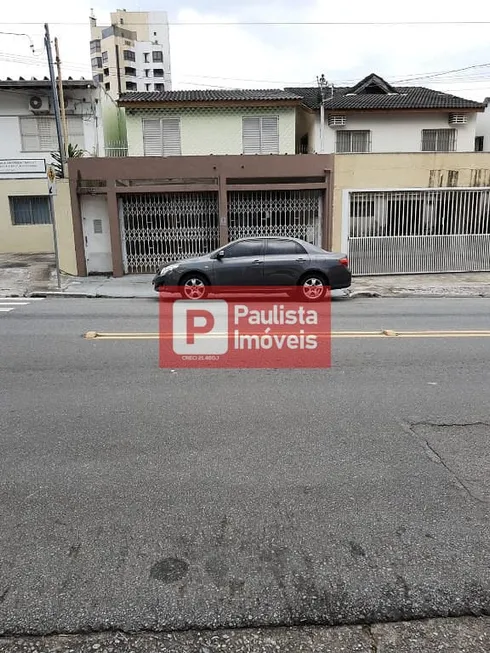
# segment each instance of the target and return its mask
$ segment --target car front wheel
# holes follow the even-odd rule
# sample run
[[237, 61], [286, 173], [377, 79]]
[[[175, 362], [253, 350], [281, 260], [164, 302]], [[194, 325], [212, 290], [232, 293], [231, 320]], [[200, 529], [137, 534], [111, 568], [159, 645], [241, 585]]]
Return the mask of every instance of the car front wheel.
[[184, 299], [195, 300], [203, 299], [207, 296], [208, 290], [208, 281], [200, 275], [196, 274], [192, 274], [186, 276], [181, 283], [181, 293]]

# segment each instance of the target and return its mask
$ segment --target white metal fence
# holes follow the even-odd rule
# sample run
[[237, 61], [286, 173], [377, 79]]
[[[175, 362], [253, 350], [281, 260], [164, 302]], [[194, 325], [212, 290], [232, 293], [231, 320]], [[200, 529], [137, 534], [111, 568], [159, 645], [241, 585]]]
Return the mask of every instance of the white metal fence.
[[433, 272], [490, 271], [490, 188], [472, 189], [443, 189], [348, 192], [348, 249], [353, 275], [405, 274]]
[[244, 237], [263, 236], [287, 236], [299, 238], [317, 245], [321, 245], [322, 232], [322, 203], [323, 195], [322, 191], [312, 190], [272, 190], [268, 191], [231, 191], [228, 195], [228, 221], [229, 241]]

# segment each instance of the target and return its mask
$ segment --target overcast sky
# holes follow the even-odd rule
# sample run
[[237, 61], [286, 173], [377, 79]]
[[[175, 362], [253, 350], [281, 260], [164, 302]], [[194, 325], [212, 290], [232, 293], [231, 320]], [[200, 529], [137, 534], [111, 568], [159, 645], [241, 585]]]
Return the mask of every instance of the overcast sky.
[[[108, 21], [110, 11], [119, 8], [130, 10], [165, 10], [169, 13], [173, 88], [259, 88], [315, 84], [316, 76], [322, 73], [337, 85], [351, 85], [370, 72], [375, 72], [391, 82], [408, 82], [414, 77], [413, 85], [423, 85], [478, 100], [490, 96], [490, 1], [474, 0], [468, 12], [462, 3], [454, 3], [455, 11], [447, 11], [452, 4], [446, 0], [412, 0], [408, 3], [379, 0], [332, 3], [326, 0], [167, 0], [164, 4], [158, 0], [128, 0], [117, 5], [118, 0], [52, 0], [49, 4], [35, 0], [19, 0], [2, 6], [1, 32], [25, 32], [33, 41], [35, 50], [32, 56], [27, 37], [0, 35], [0, 77], [43, 77], [47, 72], [42, 44], [43, 22], [49, 22], [52, 37], [58, 36], [63, 64], [63, 76], [90, 77], [89, 35], [88, 18], [92, 7], [100, 25]], [[256, 22], [421, 21], [480, 20], [482, 24], [417, 26], [413, 25], [378, 26], [366, 25], [171, 25], [180, 22], [204, 23], [235, 22]], [[421, 76], [478, 65], [470, 70], [425, 78]]]

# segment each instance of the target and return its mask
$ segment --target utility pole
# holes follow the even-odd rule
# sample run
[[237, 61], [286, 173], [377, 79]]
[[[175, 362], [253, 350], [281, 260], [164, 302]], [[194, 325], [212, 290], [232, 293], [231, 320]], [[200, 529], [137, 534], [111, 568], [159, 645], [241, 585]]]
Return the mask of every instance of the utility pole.
[[325, 102], [328, 98], [327, 97], [327, 89], [329, 89], [332, 97], [333, 93], [333, 87], [329, 86], [324, 74], [317, 78], [317, 82], [319, 86], [320, 90], [321, 97], [320, 112], [320, 153], [324, 154], [325, 148]]
[[[61, 176], [65, 177], [65, 170], [66, 160], [60, 115], [60, 107], [53, 61], [49, 28], [48, 24], [44, 24], [45, 32], [44, 42], [47, 55], [50, 76], [52, 97], [55, 119], [61, 168]], [[52, 178], [48, 176], [49, 199], [52, 225], [53, 231], [54, 248], [58, 289], [62, 288], [61, 287], [59, 256], [55, 213], [54, 194], [54, 186]]]
[[64, 149], [65, 158], [68, 154], [67, 150], [68, 144], [68, 134], [65, 109], [64, 94], [62, 78], [61, 65], [61, 61], [59, 55], [59, 48], [58, 39], [56, 36], [54, 40], [57, 71], [58, 77], [58, 81], [59, 103], [61, 110], [61, 117], [63, 133]]

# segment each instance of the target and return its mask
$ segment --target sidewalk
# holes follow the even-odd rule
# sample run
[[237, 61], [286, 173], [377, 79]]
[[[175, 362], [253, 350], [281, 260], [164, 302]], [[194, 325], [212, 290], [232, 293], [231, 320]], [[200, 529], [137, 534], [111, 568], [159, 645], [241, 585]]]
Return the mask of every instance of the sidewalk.
[[[420, 296], [443, 297], [490, 297], [490, 273], [452, 273], [454, 274], [410, 275], [367, 277], [354, 277], [351, 288], [346, 291], [333, 291], [332, 297], [399, 297]], [[64, 277], [60, 294], [72, 296], [118, 298], [155, 298], [156, 294], [151, 285], [152, 275], [127, 275], [119, 278], [97, 276], [81, 278]], [[50, 283], [49, 294], [57, 294], [55, 280]]]
[[230, 653], [352, 653], [487, 653], [490, 649], [490, 617], [462, 617], [381, 624], [366, 626], [316, 627], [308, 626], [206, 631], [190, 631], [170, 633], [101, 633], [73, 635], [54, 635], [42, 638], [0, 638], [0, 653], [85, 653], [117, 651], [123, 653], [216, 653], [225, 651]]
[[[58, 289], [54, 265], [54, 256], [49, 254], [25, 255], [0, 254], [0, 297], [19, 297], [57, 295], [69, 297], [134, 298], [157, 298], [151, 284], [153, 274], [132, 275], [116, 278], [108, 276], [73, 277], [62, 274], [61, 289]], [[354, 277], [351, 288], [346, 291], [333, 291], [333, 297], [404, 297], [417, 296], [444, 297], [490, 297], [490, 272], [462, 273]]]

